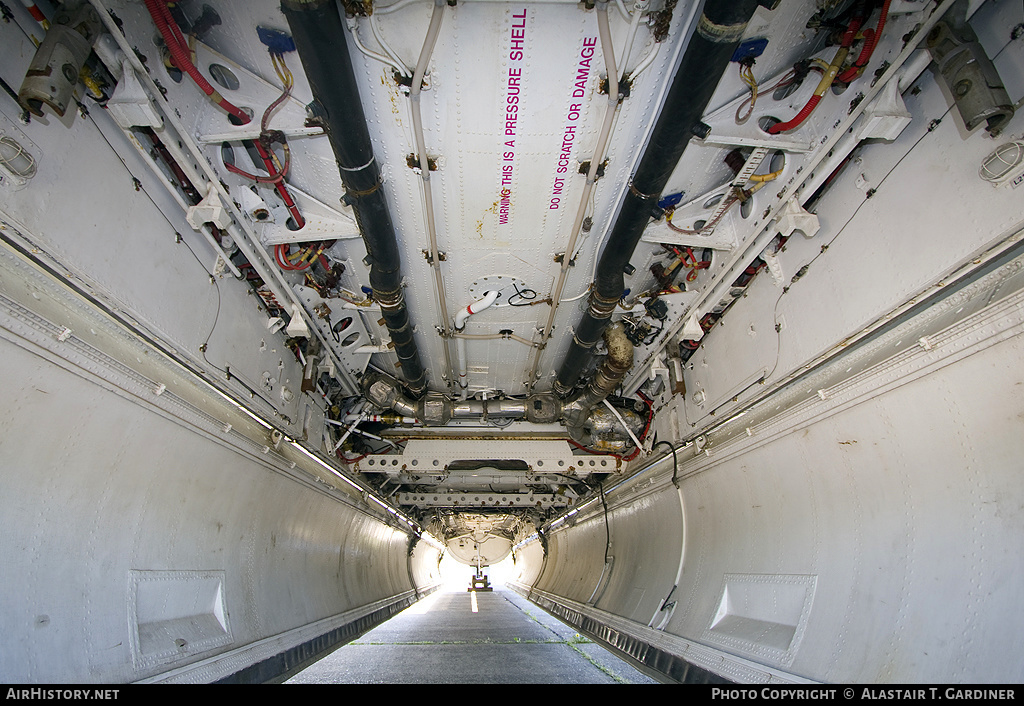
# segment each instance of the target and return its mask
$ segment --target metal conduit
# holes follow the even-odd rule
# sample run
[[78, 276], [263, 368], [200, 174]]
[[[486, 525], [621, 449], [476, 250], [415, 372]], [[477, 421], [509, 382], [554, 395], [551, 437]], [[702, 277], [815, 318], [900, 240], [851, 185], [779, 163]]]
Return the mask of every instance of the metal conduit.
[[624, 290], [623, 269], [630, 259], [666, 184], [696, 129], [757, 5], [757, 0], [708, 0], [692, 38], [687, 46], [647, 146], [634, 174], [619, 214], [600, 257], [589, 306], [576, 330], [570, 349], [559, 371], [554, 387], [556, 393], [564, 398], [571, 392], [589, 360], [590, 351], [601, 337]]
[[352, 206], [360, 232], [371, 260], [370, 283], [395, 347], [406, 386], [415, 398], [426, 392], [426, 376], [414, 338], [402, 285], [400, 254], [396, 236], [383, 188], [379, 166], [375, 159], [347, 45], [346, 35], [336, 4], [330, 0], [282, 0], [282, 7], [313, 95], [324, 111], [324, 127], [337, 160], [348, 203]]
[[450, 347], [451, 331], [449, 314], [445, 294], [446, 290], [440, 265], [441, 259], [437, 243], [437, 233], [428, 156], [426, 148], [421, 106], [422, 86], [427, 67], [439, 34], [445, 10], [445, 0], [434, 0], [434, 5], [429, 26], [413, 76], [409, 96], [416, 152], [419, 163], [424, 202], [424, 213], [430, 249], [430, 263], [434, 278], [435, 297], [441, 317], [441, 323], [444, 332], [443, 345], [446, 375], [454, 375]]
[[537, 378], [542, 352], [552, 334], [556, 315], [572, 258], [584, 221], [591, 193], [597, 181], [597, 171], [604, 157], [618, 110], [620, 100], [618, 74], [608, 20], [607, 9], [608, 2], [606, 0], [597, 4], [597, 13], [601, 47], [609, 83], [608, 100], [605, 115], [587, 175], [584, 188], [555, 285], [552, 291], [550, 309], [541, 337], [540, 344], [534, 354], [528, 382], [531, 388]]

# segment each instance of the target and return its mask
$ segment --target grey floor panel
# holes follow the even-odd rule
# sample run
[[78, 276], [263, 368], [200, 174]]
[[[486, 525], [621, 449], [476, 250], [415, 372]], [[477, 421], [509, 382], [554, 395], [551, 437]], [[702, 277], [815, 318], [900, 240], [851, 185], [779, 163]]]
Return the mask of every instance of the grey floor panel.
[[287, 683], [402, 684], [578, 684], [657, 683], [512, 591], [476, 592], [477, 612], [472, 611], [472, 594], [465, 591], [434, 594], [291, 678]]

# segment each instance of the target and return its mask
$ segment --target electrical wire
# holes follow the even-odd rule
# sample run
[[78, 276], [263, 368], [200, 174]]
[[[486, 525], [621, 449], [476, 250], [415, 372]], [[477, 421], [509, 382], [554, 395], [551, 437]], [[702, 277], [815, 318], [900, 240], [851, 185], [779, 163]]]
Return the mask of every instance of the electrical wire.
[[[854, 220], [860, 211], [868, 202], [869, 198], [864, 198], [835, 234], [818, 251], [811, 259], [800, 268], [801, 275], [792, 279], [779, 295], [773, 308], [773, 319], [776, 323], [776, 330], [778, 337], [778, 343], [775, 362], [771, 370], [737, 393], [734, 397], [741, 395], [752, 387], [763, 384], [772, 377], [777, 369], [781, 360], [781, 349], [782, 343], [781, 328], [778, 324], [778, 309], [782, 299], [791, 291], [791, 287], [803, 277], [814, 262], [831, 248], [832, 244], [840, 237]], [[931, 121], [927, 130], [907, 150], [874, 187], [876, 192], [902, 163], [950, 112], [954, 105], [950, 105], [940, 117]], [[738, 413], [752, 407], [757, 404], [775, 391], [776, 386], [744, 405], [743, 409], [733, 410]], [[849, 341], [842, 343], [844, 347], [849, 345]], [[711, 411], [716, 415], [720, 408]], [[696, 422], [689, 424], [695, 426]]]
[[[751, 71], [749, 78], [751, 82], [744, 78], [741, 64], [741, 79], [751, 88], [751, 92], [745, 101], [741, 102], [737, 108], [735, 118], [737, 124], [745, 124], [752, 114], [756, 99], [769, 93], [773, 93], [777, 90], [790, 86], [797, 82], [798, 72], [793, 68], [785, 74], [772, 86], [763, 90], [759, 89]], [[812, 64], [811, 69], [820, 71], [820, 67]], [[743, 108], [747, 108], [745, 114]]]
[[[750, 94], [747, 101], [743, 103], [737, 108], [736, 119], [736, 124], [744, 124], [749, 118], [753, 111], [758, 95], [759, 97], [758, 85], [752, 70], [754, 63], [753, 58], [746, 61], [739, 62], [739, 76], [741, 80], [750, 90]], [[745, 105], [749, 106], [746, 113], [741, 116], [741, 110]]]
[[[283, 85], [283, 90], [279, 98], [266, 108], [261, 119], [261, 133], [259, 142], [273, 162], [275, 170], [268, 170], [269, 176], [255, 175], [242, 170], [233, 164], [225, 161], [225, 167], [231, 172], [259, 183], [282, 183], [288, 171], [290, 163], [290, 149], [281, 131], [271, 131], [268, 127], [270, 117], [273, 113], [291, 94], [294, 83], [294, 78], [287, 66], [283, 54], [271, 51], [270, 55], [276, 72]], [[273, 152], [272, 144], [280, 141], [285, 157], [283, 167]]]
[[861, 53], [850, 67], [837, 76], [836, 81], [840, 83], [849, 83], [861, 75], [879, 41], [886, 22], [891, 0], [884, 0], [879, 20], [874, 30], [870, 29], [864, 31], [864, 43]]
[[676, 448], [672, 443], [663, 440], [655, 443], [652, 448], [652, 451], [662, 445], [667, 445], [671, 451], [673, 460], [673, 472], [671, 481], [676, 488], [679, 489], [678, 472], [678, 462]]
[[774, 124], [768, 130], [768, 134], [777, 134], [794, 129], [801, 125], [815, 109], [831, 86], [848, 54], [857, 33], [864, 21], [863, 16], [857, 12], [851, 19], [842, 37], [840, 46], [811, 97], [795, 117], [788, 121]]
[[[251, 118], [243, 111], [220, 95], [192, 62], [192, 50], [170, 12], [166, 0], [145, 0], [145, 4], [171, 55], [172, 62], [177, 69], [188, 74], [200, 89], [216, 104], [222, 108], [242, 126], [251, 122]], [[306, 223], [289, 193], [281, 173], [281, 178], [273, 180], [275, 188], [291, 214], [298, 228], [302, 228]], [[261, 134], [260, 138], [253, 143], [270, 176], [275, 177], [280, 171], [274, 167], [274, 158], [268, 147], [264, 145], [265, 135]]]
[[[186, 240], [179, 235], [178, 242], [185, 245], [187, 249], [215, 286], [217, 297], [217, 306], [213, 322], [205, 339], [198, 348], [205, 362], [211, 367], [224, 374], [227, 380], [234, 380], [240, 385], [254, 398], [258, 398], [266, 404], [270, 409], [277, 410], [276, 406], [260, 393], [235, 375], [231, 373], [229, 366], [221, 367], [210, 361], [206, 354], [208, 349], [209, 343], [218, 324], [222, 306], [222, 297], [218, 279], [206, 267]], [[177, 234], [175, 227], [146, 189], [140, 189], [147, 197], [171, 228]], [[96, 126], [101, 135], [121, 161], [127, 171], [127, 165], [106, 139], [101, 130]]]
[[[520, 290], [517, 284], [513, 282], [513, 286], [516, 292], [507, 299], [507, 304], [514, 307], [519, 306], [530, 306], [536, 303], [537, 292], [529, 288]], [[523, 300], [515, 304], [513, 300]]]
[[[736, 201], [744, 202], [768, 183], [778, 178], [783, 173], [784, 167], [770, 173], [749, 175], [748, 180], [755, 185], [746, 190], [734, 185], [727, 195], [722, 196], [726, 201], [722, 206], [720, 201], [714, 205], [720, 207], [719, 213], [711, 220], [694, 229], [686, 229], [675, 225], [672, 220], [676, 207], [670, 207], [665, 210], [665, 217], [666, 223], [670, 229], [681, 234], [696, 235], [709, 235]], [[686, 279], [691, 282], [696, 276], [695, 272], [691, 272]], [[687, 248], [693, 263], [697, 262], [691, 251]], [[675, 262], [666, 272], [666, 276], [676, 266]], [[694, 267], [694, 264], [687, 264], [684, 259], [683, 264], [689, 267]], [[680, 256], [679, 251], [672, 248]], [[705, 266], [711, 265], [708, 261]]]
[[727, 200], [725, 206], [713, 220], [696, 229], [687, 229], [677, 226], [672, 223], [672, 219], [675, 209], [666, 211], [666, 223], [670, 229], [681, 234], [698, 235], [705, 235], [710, 234], [728, 211], [732, 204], [739, 200], [738, 196], [732, 190], [726, 198]]

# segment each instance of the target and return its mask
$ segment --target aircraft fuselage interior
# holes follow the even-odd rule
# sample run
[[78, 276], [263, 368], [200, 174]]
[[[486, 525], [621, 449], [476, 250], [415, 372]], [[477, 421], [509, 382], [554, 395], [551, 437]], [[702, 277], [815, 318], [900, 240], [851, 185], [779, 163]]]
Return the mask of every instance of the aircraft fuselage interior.
[[277, 681], [438, 589], [443, 555], [476, 569], [513, 560], [511, 588], [664, 681], [766, 683], [988, 683], [1024, 681], [1024, 464], [1024, 8], [1019, 0], [5, 0], [0, 3], [0, 505], [4, 516], [1, 628], [9, 643], [0, 674], [9, 683]]

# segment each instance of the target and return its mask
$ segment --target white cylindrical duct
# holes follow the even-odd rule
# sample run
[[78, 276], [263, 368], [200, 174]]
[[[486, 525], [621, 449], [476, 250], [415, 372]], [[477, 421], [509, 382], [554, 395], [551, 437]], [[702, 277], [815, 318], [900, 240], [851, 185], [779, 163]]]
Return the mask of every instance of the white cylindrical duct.
[[454, 318], [454, 326], [456, 331], [461, 331], [465, 326], [466, 322], [471, 315], [476, 314], [488, 308], [494, 304], [499, 294], [499, 291], [487, 291], [481, 299], [473, 302], [464, 309], [459, 311]]
[[[487, 291], [481, 299], [473, 302], [457, 313], [454, 319], [454, 329], [459, 332], [464, 329], [469, 316], [481, 312], [494, 304], [499, 295], [499, 291]], [[467, 366], [465, 346], [465, 339], [457, 337], [457, 350], [459, 370], [459, 385], [463, 392], [463, 399], [465, 399], [465, 391], [468, 387], [467, 374]]]

